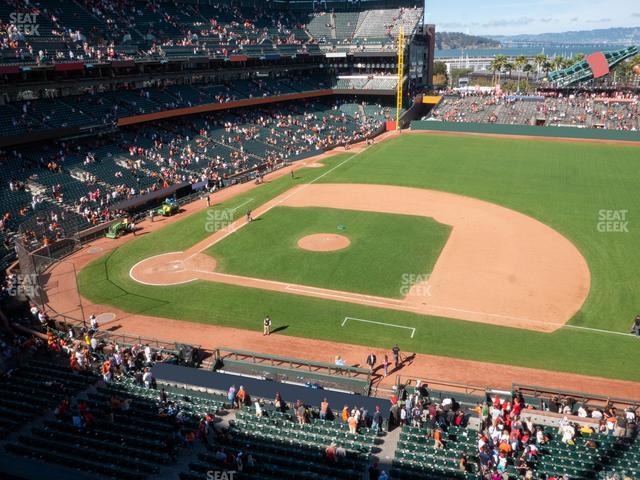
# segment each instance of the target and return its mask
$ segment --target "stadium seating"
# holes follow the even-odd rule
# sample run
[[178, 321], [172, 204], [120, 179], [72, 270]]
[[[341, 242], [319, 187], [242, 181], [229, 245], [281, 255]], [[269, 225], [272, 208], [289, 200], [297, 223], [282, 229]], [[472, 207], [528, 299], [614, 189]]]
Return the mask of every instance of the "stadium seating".
[[466, 94], [462, 96], [445, 96], [438, 106], [430, 113], [429, 118], [455, 122], [468, 122], [533, 125], [566, 125], [582, 127], [593, 127], [611, 129], [636, 130], [640, 129], [639, 103], [637, 96], [627, 98], [623, 97], [619, 98], [613, 97], [609, 99], [588, 95], [574, 96], [532, 96], [528, 97], [481, 95]]
[[468, 472], [460, 472], [458, 462], [462, 454], [466, 454], [472, 465], [476, 458], [476, 431], [461, 427], [449, 426], [444, 435], [445, 450], [434, 447], [433, 440], [426, 438], [426, 431], [420, 428], [408, 426], [404, 426], [401, 433], [391, 473], [392, 478], [397, 479], [422, 478], [437, 479], [472, 479], [477, 478], [477, 472], [475, 468]]
[[[265, 38], [273, 40], [275, 45], [293, 43], [300, 44], [310, 41], [304, 30], [293, 28], [296, 19], [270, 15], [265, 11], [248, 8], [236, 8], [225, 2], [214, 5], [187, 6], [182, 8], [167, 2], [149, 3], [132, 0], [117, 2], [104, 1], [97, 3], [85, 1], [71, 4], [64, 4], [58, 0], [42, 0], [37, 15], [40, 35], [36, 38], [17, 36], [18, 46], [11, 56], [3, 52], [3, 58], [10, 62], [17, 57], [23, 63], [36, 62], [41, 49], [43, 53], [39, 61], [88, 60], [103, 56], [142, 57], [149, 55], [184, 56], [201, 55], [220, 56], [222, 47], [231, 53], [240, 49], [239, 44], [256, 44]], [[0, 11], [0, 19], [8, 24], [12, 23], [9, 15], [16, 10], [8, 5]], [[149, 39], [157, 42], [155, 48], [147, 49]], [[25, 2], [22, 6], [23, 11], [31, 11]], [[115, 41], [118, 46], [114, 49], [108, 44]], [[84, 48], [81, 42], [86, 40], [89, 48]], [[247, 19], [252, 19], [254, 23], [244, 24]]]
[[[378, 106], [364, 104], [357, 108], [339, 107], [343, 102], [328, 103], [308, 102], [304, 105], [266, 106], [258, 109], [213, 113], [194, 118], [126, 129], [102, 138], [98, 144], [92, 139], [77, 140], [67, 154], [59, 158], [56, 144], [17, 147], [7, 160], [8, 169], [0, 169], [0, 178], [6, 186], [12, 181], [23, 183], [27, 188], [13, 191], [0, 190], [4, 213], [11, 213], [10, 231], [33, 232], [36, 244], [44, 236], [69, 235], [111, 218], [107, 207], [118, 200], [176, 183], [192, 182], [221, 177], [228, 178], [267, 164], [273, 165], [301, 158], [344, 140], [358, 141], [363, 139], [362, 133], [379, 128], [388, 113]], [[114, 112], [117, 117], [135, 108], [145, 111], [157, 111], [173, 103], [180, 105], [216, 94], [227, 94], [227, 87], [213, 86], [201, 90], [198, 86], [175, 85], [163, 90], [147, 91], [148, 95], [126, 91], [106, 93], [92, 100], [99, 106], [94, 113]], [[297, 80], [278, 79], [261, 85], [250, 80], [234, 83], [233, 90], [239, 96], [260, 92], [262, 88], [269, 88], [271, 93], [290, 92], [300, 84]], [[214, 126], [228, 122], [247, 134], [229, 144], [229, 132]], [[29, 108], [51, 118], [59, 106], [45, 110], [39, 102]], [[153, 142], [149, 140], [155, 134], [166, 140], [161, 148], [153, 148]], [[179, 148], [183, 158], [179, 165], [167, 161]], [[62, 111], [72, 112], [75, 98], [67, 99]], [[49, 160], [59, 161], [61, 168], [52, 172], [47, 166]], [[128, 150], [133, 146], [147, 150], [153, 157]], [[314, 86], [312, 78], [306, 80], [306, 85]], [[289, 117], [286, 122], [277, 119], [276, 113], [282, 118]]]
[[305, 78], [293, 77], [265, 78], [232, 81], [229, 85], [183, 84], [170, 85], [164, 88], [148, 88], [137, 90], [126, 90], [112, 91], [89, 95], [77, 95], [61, 98], [26, 101], [8, 105], [0, 114], [0, 132], [4, 135], [14, 135], [26, 131], [37, 131], [77, 126], [87, 127], [113, 125], [117, 119], [138, 114], [146, 114], [164, 110], [252, 98], [283, 95], [326, 88], [394, 90], [397, 84], [396, 78], [392, 76], [346, 77], [339, 78], [334, 85], [330, 78], [322, 76], [312, 76]]
[[334, 22], [331, 14], [323, 13], [314, 16], [306, 27], [309, 34], [316, 40], [321, 41], [324, 39], [335, 37], [333, 33], [334, 29]]
[[[140, 380], [140, 368], [151, 364], [141, 344], [120, 343], [120, 351], [136, 359], [126, 372], [111, 365], [109, 380], [92, 372], [106, 360], [112, 358], [114, 345], [107, 334], [104, 347], [95, 348], [91, 354], [93, 369], [78, 371], [65, 366], [65, 354], [48, 351], [25, 362], [0, 382], [0, 435], [3, 463], [15, 459], [33, 459], [37, 464], [59, 466], [104, 478], [139, 480], [147, 478], [179, 478], [183, 480], [206, 480], [212, 471], [236, 471], [239, 478], [254, 480], [363, 479], [381, 444], [395, 452], [390, 471], [391, 479], [472, 480], [488, 474], [522, 478], [525, 470], [531, 472], [527, 478], [542, 479], [567, 477], [579, 480], [594, 480], [616, 472], [622, 478], [636, 478], [640, 472], [640, 441], [625, 432], [613, 435], [578, 429], [568, 442], [560, 431], [575, 420], [597, 425], [595, 420], [551, 413], [521, 409], [550, 424], [522, 443], [514, 455], [507, 455], [497, 474], [493, 460], [483, 460], [478, 448], [480, 440], [486, 444], [499, 429], [479, 428], [480, 419], [465, 414], [479, 397], [462, 393], [455, 401], [450, 392], [418, 390], [409, 386], [398, 390], [400, 409], [406, 401], [435, 413], [444, 444], [440, 448], [421, 422], [422, 415], [412, 414], [414, 424], [401, 425], [399, 435], [378, 436], [365, 420], [354, 434], [334, 411], [322, 420], [316, 407], [305, 405], [303, 414], [287, 405], [280, 409], [258, 397], [232, 410], [227, 396], [160, 381], [161, 390]], [[169, 346], [156, 352], [173, 363], [177, 351]], [[487, 405], [519, 405], [520, 396], [504, 402], [497, 396]], [[344, 103], [337, 110], [360, 113], [362, 105]], [[523, 452], [523, 445], [537, 443], [537, 453]], [[530, 424], [516, 420], [511, 425], [512, 429], [528, 428]], [[51, 330], [49, 340], [67, 338], [59, 331]], [[73, 351], [84, 351], [84, 341], [70, 344]], [[497, 442], [487, 451], [499, 456]], [[328, 447], [335, 449], [333, 456], [328, 455]], [[461, 412], [465, 418], [457, 425]], [[0, 345], [6, 346], [0, 333]], [[352, 399], [357, 406], [359, 396]]]
[[[633, 445], [623, 444], [618, 437], [595, 433], [590, 435], [586, 434], [576, 438], [573, 446], [561, 442], [556, 428], [545, 428], [546, 432], [552, 439], [543, 446], [535, 465], [535, 470], [540, 476], [547, 475], [567, 474], [572, 478], [595, 478], [598, 471], [604, 471], [625, 472], [634, 478], [640, 473], [640, 443], [636, 441]], [[591, 446], [587, 445], [588, 440], [592, 442]]]
[[403, 25], [407, 33], [414, 31], [422, 16], [422, 8], [403, 8], [341, 12], [323, 11], [310, 15], [297, 15], [291, 11], [286, 15], [278, 14], [259, 7], [238, 7], [224, 1], [213, 5], [192, 5], [178, 6], [168, 2], [146, 2], [130, 0], [91, 2], [84, 0], [70, 4], [57, 0], [40, 0], [38, 10], [22, 0], [16, 0], [16, 8], [4, 3], [0, 11], [0, 20], [11, 26], [10, 14], [16, 10], [36, 13], [40, 35], [32, 37], [11, 34], [15, 43], [8, 48], [2, 49], [1, 62], [10, 64], [19, 63], [24, 64], [75, 61], [89, 61], [105, 58], [125, 58], [209, 56], [220, 59], [230, 54], [242, 53], [256, 58], [269, 53], [292, 55], [302, 52], [320, 54], [319, 41], [324, 48], [333, 48], [335, 42], [350, 43], [353, 38], [369, 41], [375, 39], [378, 46], [397, 35], [399, 26]]
[[379, 90], [394, 91], [397, 86], [397, 77], [392, 75], [388, 76], [380, 76], [372, 75], [366, 76], [361, 75], [357, 76], [342, 76], [338, 78], [335, 84], [335, 88], [340, 89], [363, 90]]
[[394, 17], [397, 13], [397, 9], [391, 9], [389, 10], [372, 10], [365, 12], [364, 17], [354, 35], [356, 38], [383, 37], [388, 25], [394, 24]]
[[365, 86], [364, 89], [377, 90], [392, 90], [396, 88], [398, 83], [397, 78], [392, 76], [388, 77], [375, 77], [370, 79]]
[[54, 408], [62, 399], [70, 397], [78, 393], [97, 380], [97, 377], [90, 374], [86, 375], [77, 375], [65, 368], [43, 359], [39, 360], [32, 360], [15, 372], [11, 377], [0, 383], [0, 435], [5, 436], [8, 432], [19, 430], [26, 423]]
[[[640, 450], [640, 444], [636, 442], [630, 445], [621, 442], [620, 438], [597, 433], [576, 438], [574, 445], [568, 445], [561, 442], [556, 428], [547, 427], [545, 431], [551, 437], [551, 441], [542, 446], [540, 453], [533, 462], [534, 478], [546, 478], [565, 475], [578, 479], [597, 479], [597, 472], [624, 472], [633, 477], [638, 475], [640, 468], [638, 457]], [[477, 431], [460, 427], [448, 427], [444, 435], [445, 448], [441, 449], [433, 447], [433, 440], [427, 438], [425, 430], [415, 427], [404, 426], [402, 431], [396, 452], [391, 475], [393, 479], [425, 478], [432, 479], [448, 479], [455, 478], [466, 479], [477, 478]], [[514, 462], [510, 460], [504, 472], [516, 479], [520, 477]], [[466, 472], [460, 471], [459, 460], [464, 454], [468, 460], [468, 468]]]
[[10, 105], [8, 105], [0, 109], [0, 131], [2, 134], [7, 136], [20, 134], [26, 131], [37, 131], [45, 128], [42, 124], [35, 119], [25, 114], [21, 115], [19, 110]]
[[421, 8], [400, 8], [398, 9], [387, 9], [369, 10], [362, 13], [364, 18], [360, 19], [358, 27], [354, 35], [357, 38], [373, 38], [396, 37], [401, 25], [404, 29], [406, 35], [414, 31], [422, 17], [423, 12]]
[[[264, 405], [261, 417], [256, 416], [251, 405], [236, 411], [226, 427], [210, 434], [206, 450], [196, 447], [189, 435], [199, 430], [203, 419], [223, 414], [228, 406], [226, 397], [172, 385], [162, 385], [162, 391], [140, 385], [131, 374], [115, 375], [106, 383], [93, 373], [74, 371], [63, 365], [64, 355], [51, 352], [46, 356], [31, 360], [14, 372], [10, 379], [0, 382], [0, 438], [9, 437], [3, 446], [3, 460], [20, 457], [94, 474], [101, 478], [141, 480], [150, 476], [166, 478], [176, 461], [176, 447], [185, 447], [190, 458], [188, 470], [179, 475], [183, 479], [206, 478], [206, 472], [222, 467], [216, 454], [221, 450], [229, 454], [250, 453], [256, 461], [255, 467], [248, 465], [241, 478], [258, 479], [316, 479], [327, 478], [346, 479], [359, 478], [366, 471], [376, 436], [370, 428], [362, 427], [357, 434], [349, 433], [347, 425], [338, 420], [320, 420], [317, 409], [309, 408], [308, 423], [300, 425], [295, 415]], [[327, 463], [324, 450], [331, 444], [336, 444], [339, 453], [335, 464]], [[93, 351], [94, 366], [98, 366], [111, 355], [99, 349]], [[58, 331], [53, 337], [64, 338]], [[235, 462], [228, 470], [236, 470]], [[123, 343], [120, 348], [131, 348]]]
[[353, 36], [360, 23], [360, 13], [356, 12], [340, 12], [335, 14], [335, 38], [340, 39], [351, 39]]
[[[263, 408], [263, 416], [259, 418], [252, 411], [252, 406], [236, 412], [236, 417], [230, 428], [230, 438], [213, 446], [213, 449], [220, 449], [235, 454], [250, 452], [257, 460], [255, 470], [243, 473], [246, 478], [315, 479], [327, 478], [346, 479], [360, 478], [368, 465], [369, 457], [375, 437], [370, 429], [362, 428], [359, 434], [349, 434], [344, 423], [336, 420], [321, 420], [317, 418], [317, 411], [312, 411], [310, 423], [300, 425], [294, 416], [267, 407]], [[188, 472], [184, 472], [179, 476], [183, 480], [203, 479], [206, 472], [221, 467], [220, 461], [212, 453], [199, 454], [198, 462], [190, 463]], [[336, 465], [327, 464], [325, 460], [325, 449], [332, 443], [345, 449], [345, 456], [339, 458]]]
[[[501, 471], [511, 478], [523, 478], [525, 469], [530, 469], [533, 473], [533, 478], [542, 479], [567, 475], [571, 478], [580, 479], [592, 479], [599, 478], [599, 472], [615, 472], [629, 475], [632, 479], [639, 474], [640, 464], [638, 456], [640, 445], [639, 441], [627, 440], [619, 436], [596, 433], [580, 433], [569, 443], [562, 443], [558, 427], [544, 427], [542, 433], [550, 440], [545, 443], [538, 443], [538, 454], [528, 457], [526, 462], [520, 463], [526, 456], [520, 451], [516, 455], [507, 457], [506, 465]], [[437, 448], [431, 435], [423, 428], [405, 425], [400, 435], [391, 473], [392, 479], [408, 479], [412, 478], [429, 479], [465, 479], [478, 478], [479, 473], [478, 442], [480, 431], [470, 427], [464, 428], [451, 425], [444, 427], [443, 438], [444, 448]], [[460, 460], [463, 456], [466, 460], [466, 467], [463, 471], [460, 467]]]
[[[24, 456], [89, 472], [108, 478], [138, 480], [157, 473], [171, 461], [166, 442], [167, 437], [177, 431], [183, 433], [196, 430], [200, 419], [209, 414], [215, 414], [224, 407], [223, 399], [185, 389], [169, 388], [165, 390], [169, 404], [178, 409], [180, 420], [164, 413], [166, 406], [160, 403], [157, 391], [138, 386], [128, 377], [87, 389], [99, 379], [91, 373], [76, 373], [58, 363], [42, 360], [31, 361], [12, 375], [10, 380], [0, 384], [2, 419], [0, 423], [0, 435], [5, 436], [10, 432], [22, 429], [19, 435], [5, 446], [5, 451], [13, 455]], [[56, 418], [49, 416], [37, 426], [22, 428], [27, 424], [65, 400], [71, 400], [68, 414], [56, 414]], [[80, 404], [95, 417], [92, 422], [79, 426], [73, 424], [72, 417]]]

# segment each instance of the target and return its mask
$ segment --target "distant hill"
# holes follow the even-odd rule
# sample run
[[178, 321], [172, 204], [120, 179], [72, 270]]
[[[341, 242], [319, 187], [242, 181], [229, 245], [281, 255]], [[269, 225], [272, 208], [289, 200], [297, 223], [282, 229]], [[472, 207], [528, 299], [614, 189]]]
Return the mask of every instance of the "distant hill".
[[482, 48], [500, 48], [500, 42], [493, 39], [482, 37], [469, 35], [459, 32], [436, 32], [436, 49], [454, 49], [463, 48], [467, 49]]
[[571, 31], [556, 33], [546, 33], [530, 35], [526, 34], [507, 36], [490, 35], [489, 37], [500, 42], [520, 42], [543, 43], [574, 44], [600, 44], [604, 45], [609, 44], [627, 45], [640, 44], [640, 27], [632, 27], [630, 28], [612, 28], [591, 30]]

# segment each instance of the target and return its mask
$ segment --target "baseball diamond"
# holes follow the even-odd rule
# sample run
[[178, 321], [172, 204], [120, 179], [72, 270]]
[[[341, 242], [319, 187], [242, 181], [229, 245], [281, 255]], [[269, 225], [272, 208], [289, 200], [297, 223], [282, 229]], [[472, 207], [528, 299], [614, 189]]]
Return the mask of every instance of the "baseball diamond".
[[411, 0], [0, 0], [0, 479], [31, 480], [640, 480], [640, 83], [638, 15], [624, 2], [593, 3], [549, 2], [459, 2], [450, 5]]
[[[196, 322], [250, 328], [262, 311], [278, 312], [277, 318], [289, 327], [282, 334], [340, 340], [345, 333], [337, 328], [345, 315], [414, 327], [418, 332], [408, 348], [420, 352], [460, 356], [460, 344], [466, 358], [587, 374], [593, 373], [630, 380], [636, 376], [632, 361], [636, 340], [587, 330], [562, 328], [564, 324], [624, 333], [633, 314], [632, 288], [622, 295], [613, 277], [632, 271], [633, 258], [622, 253], [634, 243], [634, 235], [612, 237], [597, 232], [599, 206], [619, 204], [633, 184], [621, 179], [612, 190], [602, 170], [601, 156], [614, 155], [618, 170], [628, 170], [628, 179], [636, 167], [636, 147], [491, 138], [459, 137], [412, 134], [392, 138], [359, 151], [323, 158], [324, 169], [297, 169], [295, 181], [282, 176], [209, 208], [223, 211], [243, 202], [243, 195], [250, 195], [254, 221], [247, 224], [243, 209], [235, 212], [234, 221], [211, 235], [205, 228], [206, 208], [116, 249], [80, 270], [79, 291], [91, 301], [130, 311]], [[432, 269], [424, 258], [421, 266], [408, 262], [404, 274], [428, 274], [420, 284], [410, 285], [404, 296], [400, 292], [403, 275], [377, 277], [376, 268], [385, 261], [358, 255], [349, 263], [348, 254], [356, 245], [334, 252], [303, 253], [294, 243], [320, 220], [307, 209], [320, 207], [333, 215], [316, 227], [323, 232], [330, 228], [349, 238], [355, 227], [338, 230], [340, 210], [384, 213], [410, 219], [420, 214], [452, 229], [442, 247], [412, 238], [392, 241], [399, 247], [398, 259], [414, 256], [405, 248], [435, 250]], [[388, 341], [360, 327], [353, 340], [381, 347]], [[550, 182], [558, 169], [579, 173], [580, 182]], [[322, 255], [340, 255], [339, 260], [326, 271], [311, 271], [332, 260]], [[597, 253], [612, 242], [619, 246], [605, 258]], [[395, 233], [379, 227], [369, 242]], [[616, 364], [600, 360], [614, 351], [621, 353]], [[266, 252], [279, 256], [273, 264], [260, 258]], [[332, 288], [331, 278], [344, 278], [341, 289]], [[380, 284], [391, 293], [380, 295], [372, 286]], [[529, 342], [539, 347], [522, 351], [521, 342]], [[627, 305], [627, 316], [610, 315]], [[484, 348], [494, 343], [502, 346], [499, 352]], [[560, 346], [568, 343], [577, 346], [571, 350]], [[463, 328], [467, 335], [452, 335]], [[428, 147], [429, 155], [417, 155]]]

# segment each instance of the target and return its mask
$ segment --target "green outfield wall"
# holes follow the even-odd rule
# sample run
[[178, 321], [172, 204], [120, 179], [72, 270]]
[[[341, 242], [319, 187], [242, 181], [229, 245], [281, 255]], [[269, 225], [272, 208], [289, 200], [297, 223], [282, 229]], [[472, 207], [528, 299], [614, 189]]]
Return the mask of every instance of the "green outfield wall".
[[489, 134], [532, 136], [559, 138], [594, 139], [605, 140], [640, 142], [640, 132], [597, 129], [593, 128], [582, 128], [547, 126], [514, 125], [506, 124], [500, 124], [435, 121], [414, 121], [410, 123], [412, 130], [455, 132]]

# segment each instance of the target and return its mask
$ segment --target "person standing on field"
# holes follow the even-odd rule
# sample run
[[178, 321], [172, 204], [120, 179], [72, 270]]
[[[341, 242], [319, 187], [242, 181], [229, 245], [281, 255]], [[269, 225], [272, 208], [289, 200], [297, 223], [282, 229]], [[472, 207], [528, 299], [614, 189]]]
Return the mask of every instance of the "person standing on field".
[[398, 345], [397, 344], [392, 348], [392, 352], [394, 361], [394, 368], [398, 368], [400, 361], [400, 349]]
[[263, 335], [270, 335], [270, 330], [272, 323], [272, 322], [269, 315], [268, 315], [264, 318], [263, 323]]
[[370, 371], [373, 371], [375, 365], [377, 360], [376, 355], [373, 353], [371, 353], [367, 356], [366, 363], [369, 367]]

